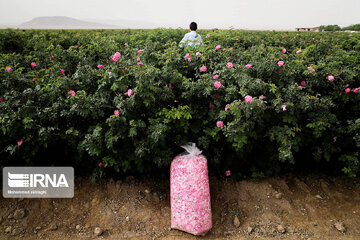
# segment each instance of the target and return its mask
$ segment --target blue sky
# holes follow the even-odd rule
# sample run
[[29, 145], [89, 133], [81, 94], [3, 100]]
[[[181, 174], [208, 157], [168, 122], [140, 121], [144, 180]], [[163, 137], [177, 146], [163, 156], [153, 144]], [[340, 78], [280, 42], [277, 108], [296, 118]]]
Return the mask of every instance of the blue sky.
[[332, 24], [337, 24], [343, 27], [351, 24], [360, 23], [360, 0], [263, 0], [230, 0], [226, 1], [204, 0], [182, 0], [178, 1], [166, 0], [71, 0], [0, 0], [0, 24], [19, 24], [41, 16], [64, 16], [76, 18], [81, 20], [88, 19], [99, 19], [115, 20], [119, 19], [136, 20], [153, 23], [157, 27], [187, 28], [191, 21], [197, 21], [199, 28], [230, 28], [228, 27], [255, 29], [291, 29], [301, 26], [308, 27]]

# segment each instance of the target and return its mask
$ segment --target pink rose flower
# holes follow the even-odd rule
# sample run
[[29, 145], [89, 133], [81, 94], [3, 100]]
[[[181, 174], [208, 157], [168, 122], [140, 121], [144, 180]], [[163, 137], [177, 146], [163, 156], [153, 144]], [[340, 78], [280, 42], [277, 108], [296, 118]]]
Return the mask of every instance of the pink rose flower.
[[351, 91], [350, 88], [346, 88], [345, 90], [346, 94], [350, 92]]
[[286, 36], [282, 36], [283, 40], [285, 37]]
[[117, 62], [121, 56], [120, 52], [117, 52], [113, 55], [112, 60], [116, 62]]
[[359, 92], [358, 91], [358, 88], [356, 88], [352, 91], [355, 93]]
[[229, 104], [228, 103], [225, 107], [225, 111], [228, 111], [230, 109], [231, 105]]
[[300, 50], [296, 51], [296, 54], [300, 54], [302, 51], [303, 50]]
[[233, 68], [233, 63], [229, 62], [227, 64], [228, 69], [229, 68]]
[[203, 66], [199, 69], [203, 72], [205, 72], [207, 70], [206, 66]]
[[351, 37], [354, 35], [350, 34], [347, 36]]
[[282, 105], [282, 110], [284, 111], [288, 110], [286, 108], [286, 105]]
[[191, 62], [191, 58], [188, 58], [188, 62]]
[[222, 128], [224, 125], [223, 121], [218, 121], [216, 124], [218, 128]]
[[247, 64], [246, 67], [247, 68], [249, 69], [253, 67], [252, 66], [251, 64]]
[[12, 68], [11, 67], [7, 67], [6, 70], [8, 72], [12, 71]]
[[54, 56], [52, 56], [51, 55], [50, 60], [53, 60], [54, 58]]
[[139, 66], [143, 66], [143, 63], [142, 62], [138, 62], [137, 65]]
[[299, 86], [299, 89], [302, 90], [302, 86]]
[[141, 49], [136, 52], [139, 54], [141, 53], [145, 51], [142, 49]]
[[337, 136], [334, 136], [333, 139], [334, 142], [336, 142], [337, 138]]
[[123, 69], [126, 71], [130, 70], [126, 67]]
[[6, 100], [4, 98], [0, 98], [0, 102], [4, 102]]
[[311, 73], [314, 73], [315, 71], [315, 69], [311, 69]]
[[218, 79], [219, 75], [217, 74], [213, 76], [214, 81], [215, 80]]
[[59, 70], [60, 74], [64, 74], [65, 71], [62, 69]]
[[103, 165], [103, 163], [101, 162], [97, 165], [100, 167], [104, 166]]
[[202, 54], [200, 52], [196, 52], [196, 56], [198, 56]]
[[119, 110], [115, 110], [114, 113], [114, 115], [119, 116]]
[[230, 170], [226, 170], [228, 171], [225, 171], [225, 174], [227, 177], [231, 175], [231, 171]]
[[137, 61], [140, 61], [140, 58], [138, 56]]
[[112, 72], [108, 72], [109, 77], [110, 76]]
[[68, 93], [69, 95], [74, 96], [76, 95], [74, 91], [72, 90], [71, 89]]
[[170, 88], [172, 88], [172, 84], [170, 82], [168, 86]]
[[329, 77], [328, 75], [328, 79], [332, 82], [334, 81], [334, 76], [330, 75]]
[[247, 95], [246, 97], [245, 95], [245, 102], [247, 103], [251, 103], [253, 99], [252, 96]]
[[232, 47], [228, 49], [232, 51], [234, 49]]
[[112, 59], [115, 63], [116, 62], [119, 60], [119, 57], [113, 56]]
[[190, 54], [188, 52], [185, 56], [185, 58], [189, 58], [190, 56]]
[[35, 82], [37, 79], [38, 78], [33, 78], [33, 82]]
[[280, 61], [276, 64], [278, 64], [279, 67], [280, 65], [280, 67], [284, 65], [284, 61]]
[[21, 138], [21, 140], [17, 142], [18, 146], [21, 146], [23, 144], [23, 140]]
[[36, 67], [37, 66], [35, 62], [32, 62], [31, 65], [32, 67]]
[[285, 54], [287, 50], [284, 48], [283, 48], [281, 52], [284, 54]]
[[74, 49], [77, 49], [79, 47], [77, 46], [73, 46]]
[[301, 81], [301, 85], [304, 86], [305, 86], [306, 82], [305, 81]]
[[103, 70], [104, 66], [102, 65], [101, 65], [96, 66], [100, 69], [101, 67]]
[[214, 48], [217, 50], [219, 50], [221, 47], [221, 45], [218, 45]]
[[131, 89], [127, 89], [129, 90], [125, 93], [129, 96], [130, 96], [134, 93], [133, 92]]
[[215, 81], [214, 85], [216, 89], [217, 88], [220, 88], [221, 87], [221, 83], [219, 81]]

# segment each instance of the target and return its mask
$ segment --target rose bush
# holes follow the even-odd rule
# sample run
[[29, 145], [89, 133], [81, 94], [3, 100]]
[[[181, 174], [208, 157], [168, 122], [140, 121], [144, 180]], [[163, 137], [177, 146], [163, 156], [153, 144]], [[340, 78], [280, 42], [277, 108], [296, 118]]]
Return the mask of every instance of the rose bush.
[[210, 170], [221, 174], [230, 168], [233, 176], [255, 172], [271, 174], [303, 169], [341, 171], [352, 177], [359, 173], [360, 121], [360, 99], [358, 90], [360, 83], [360, 37], [356, 34], [351, 37], [342, 33], [297, 33], [234, 31], [199, 31], [205, 43], [201, 47], [180, 49], [177, 44], [186, 31], [156, 29], [152, 30], [88, 30], [76, 31], [52, 30], [0, 31], [0, 164], [4, 166], [11, 165], [68, 164], [76, 167], [78, 173], [88, 174], [100, 165], [109, 171], [135, 173], [142, 173], [168, 167], [173, 157], [182, 151], [179, 146], [187, 142], [196, 142], [208, 159]]

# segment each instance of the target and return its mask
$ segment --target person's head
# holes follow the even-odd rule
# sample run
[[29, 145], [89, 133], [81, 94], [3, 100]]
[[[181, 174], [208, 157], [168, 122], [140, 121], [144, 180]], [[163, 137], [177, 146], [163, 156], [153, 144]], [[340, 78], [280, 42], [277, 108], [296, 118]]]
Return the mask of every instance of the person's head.
[[191, 22], [190, 27], [191, 32], [192, 31], [196, 31], [197, 29], [197, 23], [193, 22]]

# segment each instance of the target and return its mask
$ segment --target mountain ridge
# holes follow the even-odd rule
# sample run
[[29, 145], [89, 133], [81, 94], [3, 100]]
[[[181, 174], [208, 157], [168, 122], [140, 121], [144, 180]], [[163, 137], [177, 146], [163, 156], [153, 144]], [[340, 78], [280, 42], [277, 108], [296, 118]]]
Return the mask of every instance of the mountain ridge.
[[31, 20], [26, 22], [19, 25], [20, 28], [120, 28], [120, 26], [101, 23], [86, 21], [80, 20], [73, 18], [65, 16], [44, 16], [42, 17], [37, 17]]

